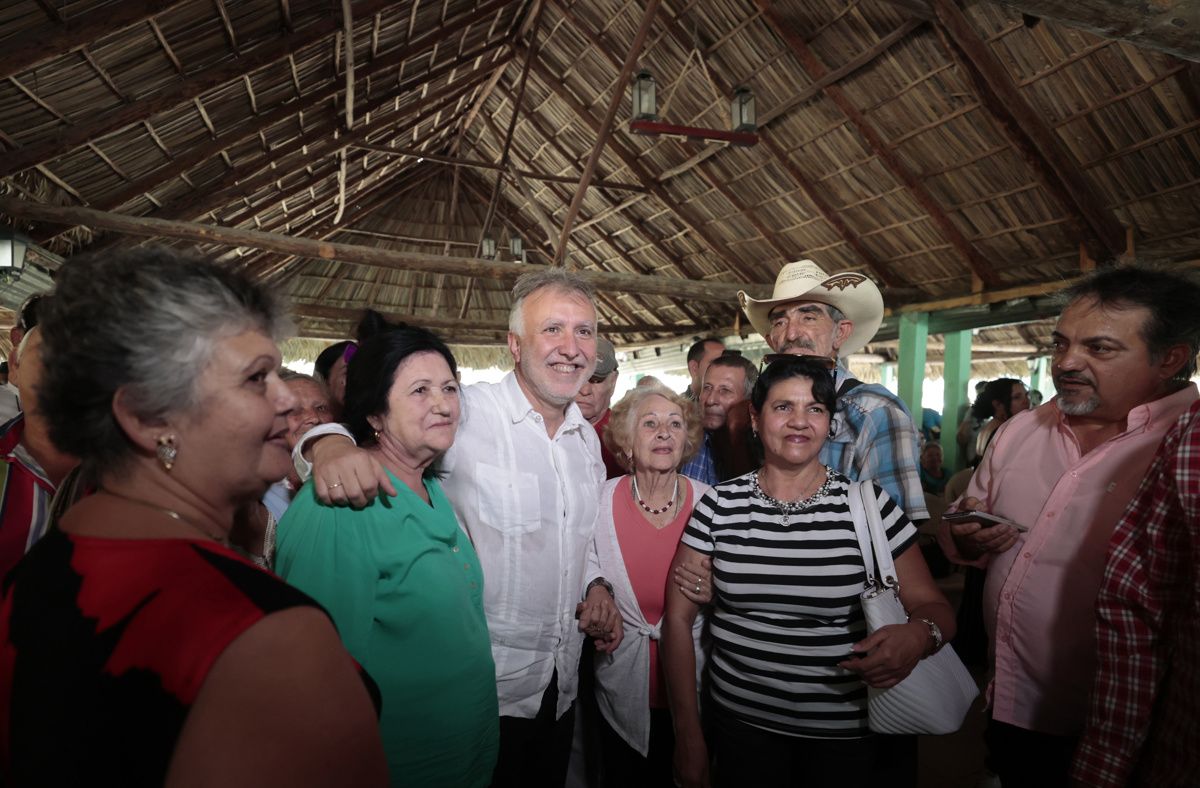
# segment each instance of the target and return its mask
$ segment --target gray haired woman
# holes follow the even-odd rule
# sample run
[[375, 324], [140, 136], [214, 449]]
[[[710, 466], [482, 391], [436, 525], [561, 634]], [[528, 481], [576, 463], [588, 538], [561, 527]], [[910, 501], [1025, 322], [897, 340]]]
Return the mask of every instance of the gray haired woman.
[[0, 781], [7, 784], [236, 785], [381, 785], [387, 779], [369, 682], [342, 647], [328, 617], [307, 597], [243, 558], [226, 543], [237, 507], [256, 499], [289, 468], [286, 416], [296, 400], [276, 374], [280, 361], [276, 342], [287, 320], [264, 288], [196, 257], [159, 247], [70, 260], [59, 272], [56, 295], [42, 306], [45, 365], [38, 400], [57, 447], [79, 457], [97, 492], [75, 504], [9, 575], [0, 612], [0, 715]]

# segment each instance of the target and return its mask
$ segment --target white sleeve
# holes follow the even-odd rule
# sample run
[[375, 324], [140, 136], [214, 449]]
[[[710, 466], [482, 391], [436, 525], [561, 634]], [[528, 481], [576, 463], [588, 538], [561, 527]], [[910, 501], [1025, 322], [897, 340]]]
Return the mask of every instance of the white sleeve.
[[345, 437], [357, 446], [356, 441], [344, 425], [337, 423], [328, 423], [315, 426], [305, 433], [292, 451], [293, 464], [299, 478], [302, 483], [308, 480], [312, 470], [312, 464], [303, 455], [304, 446], [311, 440], [318, 437], [328, 435], [340, 435]]

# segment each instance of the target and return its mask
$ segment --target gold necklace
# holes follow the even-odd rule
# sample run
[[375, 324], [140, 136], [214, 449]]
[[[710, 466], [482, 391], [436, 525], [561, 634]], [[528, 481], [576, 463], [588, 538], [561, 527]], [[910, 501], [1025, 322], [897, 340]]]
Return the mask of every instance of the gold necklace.
[[227, 537], [213, 534], [196, 521], [173, 510], [153, 503], [126, 495], [107, 488], [101, 488], [102, 492], [114, 497], [155, 510], [173, 519], [190, 527], [206, 537], [228, 547], [228, 541]]

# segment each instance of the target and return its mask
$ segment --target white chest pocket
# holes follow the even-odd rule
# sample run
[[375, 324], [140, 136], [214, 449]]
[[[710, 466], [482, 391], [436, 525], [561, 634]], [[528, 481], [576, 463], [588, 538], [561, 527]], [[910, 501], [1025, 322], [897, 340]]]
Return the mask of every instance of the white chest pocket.
[[479, 462], [476, 465], [476, 505], [480, 521], [489, 527], [501, 532], [514, 534], [527, 533], [538, 530], [541, 524], [541, 503], [538, 476], [530, 473], [516, 472]]

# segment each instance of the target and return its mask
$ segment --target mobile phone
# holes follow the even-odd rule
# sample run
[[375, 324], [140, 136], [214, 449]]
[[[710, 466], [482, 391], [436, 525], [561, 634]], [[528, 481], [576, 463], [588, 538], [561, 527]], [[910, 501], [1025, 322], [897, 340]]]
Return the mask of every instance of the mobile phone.
[[970, 521], [979, 521], [987, 526], [998, 525], [1008, 525], [1022, 532], [1026, 532], [1030, 529], [1026, 526], [987, 512], [976, 510], [961, 510], [956, 512], [944, 514], [942, 519], [950, 523]]

